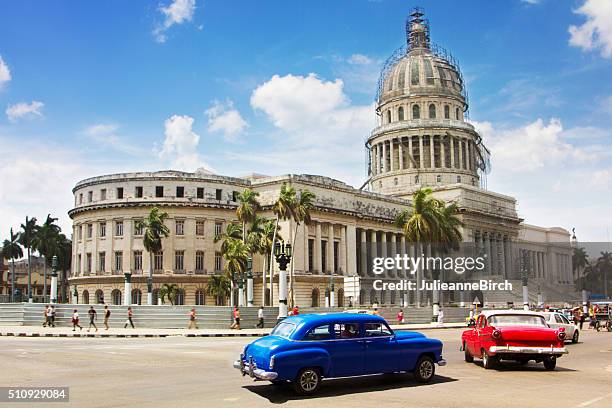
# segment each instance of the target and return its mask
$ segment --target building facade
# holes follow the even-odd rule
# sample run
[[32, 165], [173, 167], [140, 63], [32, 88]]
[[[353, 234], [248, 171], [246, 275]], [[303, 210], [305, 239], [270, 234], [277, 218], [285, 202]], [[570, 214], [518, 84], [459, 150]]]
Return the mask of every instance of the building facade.
[[[484, 178], [488, 170], [489, 153], [476, 130], [466, 119], [468, 99], [458, 64], [447, 52], [431, 43], [428, 25], [421, 12], [416, 9], [407, 22], [407, 43], [385, 63], [379, 82], [376, 110], [381, 122], [367, 138], [368, 178], [362, 190], [328, 177], [312, 175], [226, 177], [199, 170], [194, 173], [171, 171], [106, 175], [80, 181], [73, 190], [75, 203], [69, 214], [73, 221], [73, 266], [70, 280], [71, 290], [81, 303], [122, 303], [125, 272], [132, 277], [132, 303], [146, 303], [147, 277], [151, 261], [143, 245], [143, 237], [136, 224], [156, 205], [168, 213], [169, 237], [163, 240], [163, 252], [152, 256], [154, 299], [163, 283], [175, 283], [180, 287], [179, 304], [215, 304], [205, 293], [210, 276], [224, 272], [220, 244], [213, 241], [236, 217], [236, 194], [249, 187], [258, 192], [262, 206], [261, 215], [273, 218], [271, 207], [284, 183], [290, 183], [298, 193], [306, 188], [317, 196], [310, 225], [281, 221], [280, 235], [288, 242], [294, 242], [295, 298], [299, 306], [322, 306], [330, 290], [335, 289], [336, 306], [346, 305], [350, 300], [344, 295], [344, 277], [359, 277], [360, 291], [350, 302], [354, 304], [423, 305], [438, 301], [431, 292], [376, 291], [372, 283], [378, 278], [415, 280], [431, 278], [434, 272], [424, 269], [412, 274], [399, 270], [390, 270], [379, 276], [372, 271], [372, 259], [397, 254], [431, 253], [432, 249], [407, 242], [402, 233], [393, 223], [395, 216], [409, 204], [413, 192], [422, 187], [431, 187], [436, 197], [458, 204], [463, 239], [473, 253], [485, 255], [486, 267], [478, 277], [519, 282], [527, 269], [530, 280], [553, 296], [571, 293], [571, 251], [568, 232], [560, 228], [547, 229], [523, 224], [514, 198], [485, 189]], [[264, 258], [256, 255], [253, 261], [255, 304], [259, 305], [271, 295], [273, 304], [277, 304], [278, 278], [276, 273], [271, 291], [263, 286]], [[467, 303], [472, 300], [461, 293], [444, 293], [441, 298], [442, 303]]]

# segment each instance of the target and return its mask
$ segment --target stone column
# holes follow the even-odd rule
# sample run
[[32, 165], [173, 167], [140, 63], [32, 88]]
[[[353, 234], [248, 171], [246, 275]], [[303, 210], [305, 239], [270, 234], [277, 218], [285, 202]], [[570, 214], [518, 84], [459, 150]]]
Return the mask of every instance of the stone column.
[[408, 168], [414, 168], [413, 157], [413, 147], [412, 136], [408, 136], [408, 156], [413, 159], [412, 160], [410, 159], [408, 161]]
[[347, 275], [347, 260], [348, 262], [346, 247], [346, 241], [347, 237], [346, 235], [347, 227], [344, 225], [340, 225], [340, 240], [338, 248], [339, 249], [339, 253], [338, 257], [339, 261], [339, 268], [342, 272], [342, 274]]
[[[373, 259], [377, 257], [378, 257], [377, 234], [376, 230], [371, 230], [371, 258]], [[371, 263], [368, 267], [369, 268], [371, 267]], [[377, 276], [375, 275], [372, 273], [373, 276]]]
[[[380, 256], [384, 258], [387, 257], [387, 248], [388, 250], [387, 243], [387, 235], [386, 231], [381, 231], [381, 254]], [[392, 273], [388, 271], [382, 276], [386, 277], [390, 277]]]
[[463, 139], [459, 139], [458, 141], [458, 145], [457, 146], [459, 150], [459, 156], [458, 154], [459, 160], [459, 169], [463, 169]]
[[434, 142], [434, 137], [433, 135], [429, 135], [430, 155], [430, 168], [435, 168]]
[[344, 237], [346, 256], [346, 264], [344, 272], [344, 276], [357, 276], [357, 240], [356, 225], [348, 225], [344, 227]]
[[470, 153], [472, 143], [468, 140], [466, 144], [466, 158], [468, 170], [472, 170], [471, 153], [471, 151]]
[[394, 171], [395, 169], [395, 160], [394, 155], [395, 149], [394, 145], [395, 143], [395, 139], [392, 138], [389, 142], [389, 149], [390, 163], [390, 167], [389, 171]]
[[315, 267], [313, 272], [320, 274], [323, 272], [322, 260], [321, 255], [321, 223], [316, 220], [315, 231], [314, 253], [315, 263]]
[[327, 251], [327, 265], [324, 267], [331, 272], [329, 273], [335, 273], [334, 266], [334, 225], [330, 223], [328, 225], [328, 233], [327, 248], [326, 253]]
[[441, 168], [446, 168], [446, 163], [445, 150], [446, 150], [444, 142], [444, 136], [441, 135], [440, 138], [440, 162]]
[[360, 259], [360, 265], [361, 271], [360, 276], [364, 277], [369, 275], [367, 274], [368, 267], [368, 256], [367, 243], [366, 230], [361, 228], [360, 235], [360, 244], [359, 249], [361, 254]]
[[[423, 142], [424, 138], [423, 134], [418, 136], [419, 140], [419, 146], [420, 166], [418, 167], [423, 168], [424, 168], [424, 155]], [[419, 180], [420, 183], [422, 183], [422, 180]]]
[[[398, 253], [397, 242], [397, 237], [395, 233], [391, 233], [391, 246], [390, 250], [391, 252], [388, 256], [393, 256], [395, 258]], [[397, 277], [398, 276], [398, 272], [397, 268], [393, 268], [390, 275], [393, 277]]]
[[454, 149], [455, 141], [453, 137], [451, 136], [449, 136], [450, 148], [450, 158], [451, 168], [455, 168], [455, 160]]
[[403, 170], [404, 168], [404, 158], [403, 141], [403, 137], [400, 137], [399, 140], [398, 150], [399, 152], [399, 170]]
[[484, 252], [486, 255], [486, 274], [484, 274], [488, 276], [492, 275], [492, 264], [490, 244], [490, 233], [484, 231], [483, 236], [483, 244]]
[[383, 173], [386, 173], [388, 171], [387, 164], [387, 159], [386, 161], [387, 153], [386, 142], [382, 142], [382, 168]]

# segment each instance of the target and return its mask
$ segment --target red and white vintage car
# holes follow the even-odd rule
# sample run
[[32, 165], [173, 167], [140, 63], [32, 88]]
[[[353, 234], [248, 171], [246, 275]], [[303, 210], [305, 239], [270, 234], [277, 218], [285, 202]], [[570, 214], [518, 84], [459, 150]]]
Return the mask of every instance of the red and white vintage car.
[[462, 333], [462, 348], [465, 353], [465, 362], [473, 362], [475, 357], [481, 358], [485, 369], [493, 368], [501, 360], [512, 360], [526, 365], [531, 359], [537, 362], [543, 362], [546, 369], [553, 370], [556, 366], [556, 359], [567, 352], [564, 343], [566, 336], [564, 328], [554, 329], [549, 327], [541, 314], [529, 311], [511, 310], [499, 310], [495, 311], [484, 311], [478, 316], [474, 327]]

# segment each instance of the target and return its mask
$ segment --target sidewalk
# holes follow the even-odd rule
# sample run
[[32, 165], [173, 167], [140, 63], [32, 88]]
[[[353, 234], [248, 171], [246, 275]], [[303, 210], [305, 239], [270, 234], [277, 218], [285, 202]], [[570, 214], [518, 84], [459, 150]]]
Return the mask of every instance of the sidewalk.
[[[200, 329], [196, 330], [178, 329], [169, 329], [139, 328], [135, 329], [111, 328], [107, 331], [100, 327], [97, 332], [93, 330], [87, 333], [87, 329], [73, 331], [68, 327], [64, 327], [48, 328], [36, 326], [0, 326], [0, 336], [31, 337], [83, 337], [104, 338], [163, 337], [170, 337], [174, 336], [187, 337], [261, 337], [269, 334], [272, 329], [253, 329], [251, 328], [239, 330], [221, 329]], [[466, 327], [464, 323], [447, 323], [441, 326], [436, 323], [429, 324], [412, 324], [390, 325], [393, 330], [418, 330], [452, 328]]]

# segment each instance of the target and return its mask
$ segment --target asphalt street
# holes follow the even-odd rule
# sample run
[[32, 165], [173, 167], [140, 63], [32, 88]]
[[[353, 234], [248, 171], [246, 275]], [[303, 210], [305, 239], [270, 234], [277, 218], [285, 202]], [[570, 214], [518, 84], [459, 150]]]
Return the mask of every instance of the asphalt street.
[[[441, 339], [444, 343], [444, 356], [449, 363], [446, 367], [437, 367], [437, 375], [432, 384], [418, 385], [410, 375], [361, 377], [357, 379], [325, 380], [318, 396], [308, 398], [296, 396], [290, 387], [278, 387], [265, 382], [254, 382], [247, 377], [242, 377], [231, 365], [250, 338], [30, 338], [0, 337], [0, 386], [70, 386], [70, 403], [38, 403], [32, 406], [77, 407], [259, 407], [276, 405], [310, 407], [548, 407], [612, 407], [612, 333], [583, 331], [580, 344], [567, 344], [570, 354], [559, 359], [556, 371], [545, 371], [542, 364], [530, 363], [527, 367], [505, 362], [496, 370], [484, 370], [478, 361], [471, 364], [463, 362], [463, 353], [459, 351], [461, 329], [422, 330], [429, 336]], [[27, 403], [0, 403], [0, 407], [26, 407]]]

